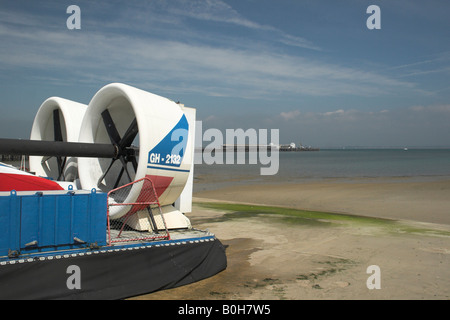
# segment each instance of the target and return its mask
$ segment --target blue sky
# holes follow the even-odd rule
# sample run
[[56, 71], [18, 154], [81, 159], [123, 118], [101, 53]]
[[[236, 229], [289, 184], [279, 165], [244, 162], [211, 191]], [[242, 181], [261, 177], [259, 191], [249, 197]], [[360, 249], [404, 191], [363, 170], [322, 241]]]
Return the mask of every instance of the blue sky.
[[[450, 146], [450, 2], [443, 0], [426, 1], [414, 0], [379, 1], [347, 0], [210, 0], [46, 1], [0, 0], [0, 111], [0, 138], [28, 138], [34, 117], [41, 103], [50, 96], [58, 96], [87, 104], [100, 87], [112, 82], [122, 82], [197, 108], [198, 119], [203, 121], [203, 128], [280, 129], [281, 143], [297, 142], [320, 147], [361, 146]], [[66, 9], [73, 3], [81, 8], [81, 30], [68, 30]], [[368, 5], [378, 5], [381, 10], [381, 30], [369, 30], [366, 25]]]

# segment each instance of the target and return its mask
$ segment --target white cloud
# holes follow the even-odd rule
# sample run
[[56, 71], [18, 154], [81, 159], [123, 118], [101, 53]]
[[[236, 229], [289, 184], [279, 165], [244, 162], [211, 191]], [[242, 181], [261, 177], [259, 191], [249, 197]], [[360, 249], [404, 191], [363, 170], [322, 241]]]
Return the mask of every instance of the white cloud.
[[450, 104], [448, 105], [440, 105], [420, 106], [422, 105], [417, 106], [413, 106], [408, 109], [416, 113], [436, 114], [446, 115], [450, 115]]
[[218, 120], [218, 117], [214, 115], [210, 115], [206, 117], [203, 121], [207, 122], [210, 121], [214, 121]]
[[[0, 13], [0, 38], [5, 45], [0, 48], [0, 68], [13, 72], [27, 67], [35, 77], [52, 78], [63, 82], [99, 82], [120, 81], [150, 88], [162, 89], [166, 91], [200, 93], [211, 96], [273, 99], [288, 95], [328, 96], [335, 95], [354, 95], [366, 97], [396, 93], [401, 90], [414, 88], [414, 84], [374, 72], [362, 70], [357, 67], [347, 67], [299, 55], [281, 54], [276, 49], [256, 47], [245, 45], [222, 45], [206, 44], [194, 37], [189, 39], [189, 31], [184, 34], [188, 38], [165, 38], [163, 29], [156, 26], [164, 20], [157, 18], [164, 16], [161, 12], [172, 12], [175, 17], [186, 17], [234, 24], [247, 28], [274, 32], [279, 40], [295, 46], [314, 47], [312, 43], [302, 38], [286, 34], [277, 29], [250, 21], [221, 0], [190, 1], [179, 0], [168, 5], [164, 0], [155, 3], [131, 2], [133, 10], [118, 11], [118, 23], [131, 20], [133, 13], [139, 13], [136, 25], [129, 23], [125, 24], [126, 33], [113, 28], [110, 21], [90, 21], [84, 18], [81, 31], [71, 32], [63, 27], [57, 28], [38, 28], [39, 19], [23, 12], [14, 14], [6, 12]], [[149, 7], [154, 10], [146, 25], [144, 14], [138, 10], [149, 12]], [[14, 20], [21, 24], [20, 28], [10, 22]], [[182, 28], [178, 25], [170, 33]]]
[[320, 51], [322, 50], [320, 47], [314, 44], [310, 41], [304, 38], [294, 36], [287, 34], [281, 33], [281, 36], [279, 37], [279, 41], [284, 44], [291, 46], [309, 49]]
[[240, 49], [216, 47], [195, 43], [114, 35], [87, 31], [74, 32], [39, 29], [32, 31], [15, 29], [5, 24], [0, 25], [0, 37], [9, 45], [0, 49], [1, 65], [12, 70], [26, 67], [41, 71], [51, 68], [54, 77], [63, 72], [62, 80], [76, 78], [81, 81], [89, 79], [110, 79], [150, 84], [170, 90], [179, 90], [187, 92], [201, 92], [206, 94], [219, 96], [256, 97], [263, 96], [267, 98], [287, 94], [325, 95], [350, 94], [369, 96], [411, 86], [411, 84], [377, 74], [317, 61], [297, 56], [293, 56], [255, 49]]
[[242, 16], [230, 6], [224, 2], [219, 0], [178, 0], [176, 1], [171, 1], [170, 5], [167, 8], [169, 12], [176, 15], [189, 17], [195, 19], [229, 23], [248, 28], [259, 29], [271, 29], [271, 27], [262, 25], [251, 21]]
[[285, 120], [291, 120], [296, 118], [300, 116], [301, 114], [302, 113], [298, 110], [292, 110], [294, 111], [282, 112], [280, 114], [281, 118]]
[[323, 113], [323, 115], [327, 116], [340, 115], [344, 114], [346, 112], [342, 109], [339, 109], [339, 110], [328, 112]]
[[280, 112], [277, 117], [279, 124], [281, 137], [297, 137], [308, 144], [327, 147], [352, 146], [449, 146], [448, 138], [450, 134], [450, 105], [425, 105], [400, 108], [392, 110], [368, 110], [340, 109], [324, 112], [302, 112], [302, 110]]

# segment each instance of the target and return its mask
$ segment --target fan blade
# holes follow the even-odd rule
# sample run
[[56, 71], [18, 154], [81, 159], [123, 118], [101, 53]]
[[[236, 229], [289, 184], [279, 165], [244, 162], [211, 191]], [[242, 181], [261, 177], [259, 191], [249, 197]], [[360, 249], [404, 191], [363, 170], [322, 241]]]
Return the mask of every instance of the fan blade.
[[[127, 166], [129, 158], [125, 159], [123, 152], [126, 148], [130, 146], [137, 135], [138, 131], [137, 119], [135, 118], [130, 125], [122, 138], [120, 136], [109, 112], [107, 108], [101, 113], [103, 120], [104, 124], [109, 137], [111, 141], [114, 145], [118, 147], [119, 151], [119, 156], [113, 159], [111, 163], [108, 168], [98, 181], [98, 187], [110, 170], [115, 160], [120, 159], [122, 164], [122, 168], [116, 180], [114, 188], [118, 186], [124, 172], [126, 172], [128, 178], [131, 183], [132, 181], [131, 176], [128, 170]], [[133, 167], [136, 172], [137, 168], [137, 163], [134, 154], [130, 156], [130, 161], [132, 161]]]
[[61, 126], [60, 119], [59, 110], [57, 109], [56, 108], [53, 112], [53, 116], [54, 134], [54, 140], [57, 141], [63, 141]]
[[138, 132], [138, 129], [137, 120], [135, 117], [134, 119], [125, 133], [120, 142], [119, 145], [120, 148], [123, 149], [130, 146], [133, 141], [135, 138]]
[[46, 157], [42, 157], [41, 163], [42, 165], [47, 161], [53, 157], [54, 156], [44, 156]]
[[129, 182], [132, 182], [132, 180], [127, 167], [127, 163], [124, 158], [125, 157], [121, 156], [119, 158], [122, 163], [123, 168], [124, 168], [129, 180]]
[[120, 171], [119, 175], [114, 185], [113, 189], [116, 189], [117, 188], [119, 183], [124, 171], [124, 167], [122, 167]]
[[101, 113], [109, 138], [114, 145], [118, 145], [121, 139], [119, 134], [108, 110], [108, 108]]
[[135, 156], [134, 153], [131, 157], [132, 164], [134, 169], [136, 175], [138, 164]]
[[[64, 170], [66, 164], [67, 158], [68, 157], [64, 157], [63, 160], [60, 158], [62, 157], [57, 157], [58, 165], [59, 169], [58, 171], [59, 175], [58, 176], [57, 181], [60, 181], [65, 179]], [[62, 164], [61, 161], [61, 159], [62, 160]]]
[[134, 119], [125, 133], [119, 145], [119, 146], [122, 150], [127, 149], [127, 153], [126, 162], [131, 161], [132, 163], [135, 174], [136, 174], [138, 165], [136, 160], [135, 151], [134, 149], [129, 148], [134, 140], [138, 133], [138, 129], [137, 120], [135, 117]]
[[60, 157], [56, 157], [57, 161], [58, 169], [58, 176], [57, 180], [59, 180], [62, 175], [63, 170], [62, 165], [62, 158]]
[[99, 188], [101, 184], [101, 183], [111, 168], [114, 163], [116, 159], [112, 159], [112, 160], [109, 166], [105, 172], [99, 179], [97, 185]]
[[[54, 141], [63, 141], [62, 131], [61, 126], [59, 109], [55, 109], [54, 111], [53, 109], [53, 119], [54, 137]], [[59, 157], [56, 157], [58, 168], [58, 175], [57, 180], [60, 180], [63, 176], [64, 169], [65, 163], [65, 158], [63, 162], [62, 157], [58, 156]]]

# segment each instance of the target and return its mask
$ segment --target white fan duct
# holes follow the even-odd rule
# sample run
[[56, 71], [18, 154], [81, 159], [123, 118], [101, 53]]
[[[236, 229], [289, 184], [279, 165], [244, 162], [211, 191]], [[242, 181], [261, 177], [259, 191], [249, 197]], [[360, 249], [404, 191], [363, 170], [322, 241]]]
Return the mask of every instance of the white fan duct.
[[[36, 114], [32, 128], [30, 139], [34, 140], [55, 141], [78, 142], [79, 134], [82, 121], [85, 113], [87, 109], [87, 105], [58, 97], [51, 97], [44, 101]], [[48, 177], [60, 181], [74, 182], [78, 177], [77, 162], [77, 158], [71, 157], [54, 157], [30, 156], [30, 171], [39, 176]]]
[[[81, 187], [88, 190], [95, 188], [105, 192], [144, 178], [149, 178], [154, 184], [168, 229], [187, 228], [191, 227], [189, 219], [179, 210], [190, 211], [192, 199], [192, 185], [195, 125], [195, 109], [187, 108], [168, 99], [124, 84], [112, 83], [100, 89], [91, 100], [81, 126], [79, 142], [104, 144], [111, 143], [116, 146], [118, 155], [113, 159], [97, 158], [78, 158], [78, 165]], [[108, 199], [112, 202], [135, 203], [141, 196], [143, 183], [137, 183], [132, 185], [124, 199]], [[147, 229], [149, 216], [147, 210], [137, 212], [127, 223], [133, 228], [140, 230]], [[119, 219], [129, 212], [130, 206], [110, 206], [110, 219]]]

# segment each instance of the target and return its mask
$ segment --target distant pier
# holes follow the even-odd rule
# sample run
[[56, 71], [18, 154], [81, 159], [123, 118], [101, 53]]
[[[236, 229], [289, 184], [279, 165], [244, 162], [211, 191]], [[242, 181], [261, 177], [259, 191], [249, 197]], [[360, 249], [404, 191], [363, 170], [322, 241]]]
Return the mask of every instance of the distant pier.
[[308, 151], [318, 151], [321, 149], [317, 148], [311, 147], [312, 146], [306, 147], [303, 146], [299, 147], [281, 146], [280, 145], [279, 151], [295, 152]]
[[220, 150], [225, 152], [229, 151], [240, 152], [253, 152], [265, 150], [268, 151], [293, 152], [312, 151], [319, 151], [319, 148], [299, 146], [301, 147], [292, 146], [294, 145], [289, 145], [233, 145], [224, 145], [220, 148], [213, 148], [203, 147], [202, 151], [208, 150], [212, 151], [216, 151]]
[[[1, 162], [12, 161], [21, 161], [22, 157], [21, 155], [2, 155], [4, 154], [0, 155], [0, 160]], [[27, 156], [26, 158], [28, 158]]]

